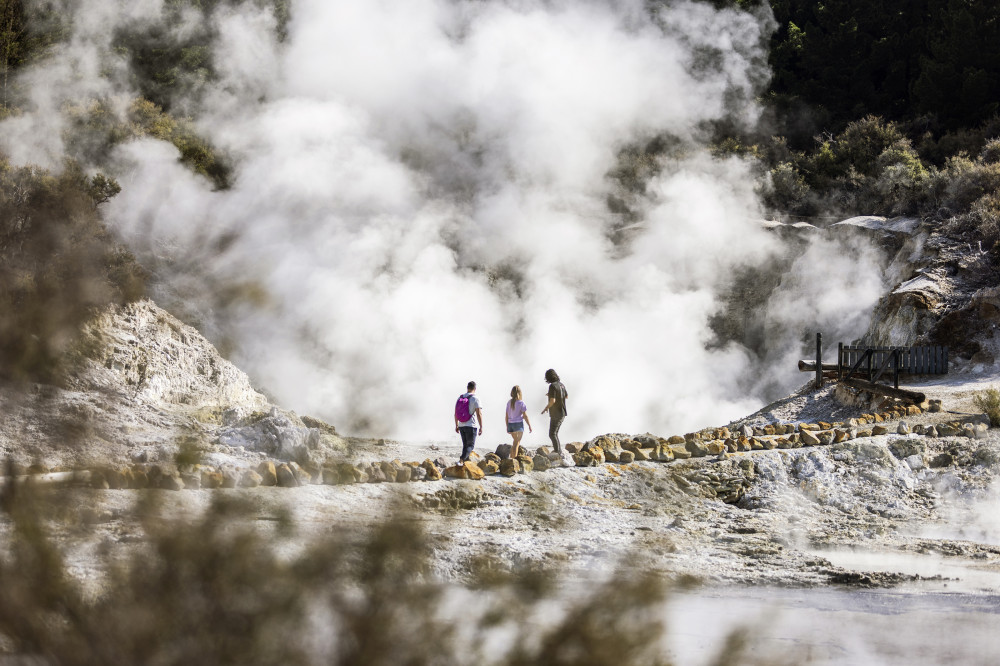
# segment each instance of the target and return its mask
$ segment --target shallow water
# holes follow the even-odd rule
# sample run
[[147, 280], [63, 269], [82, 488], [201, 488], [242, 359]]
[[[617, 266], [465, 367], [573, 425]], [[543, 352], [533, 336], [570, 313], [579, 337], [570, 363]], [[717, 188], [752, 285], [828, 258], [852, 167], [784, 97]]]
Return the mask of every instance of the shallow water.
[[728, 633], [744, 626], [749, 632], [747, 651], [738, 663], [766, 663], [862, 665], [875, 664], [931, 665], [936, 664], [997, 664], [1000, 657], [1000, 594], [929, 591], [914, 589], [885, 590], [729, 588], [676, 594], [669, 608], [669, 632], [665, 638], [666, 652], [675, 663], [682, 665], [711, 663]]

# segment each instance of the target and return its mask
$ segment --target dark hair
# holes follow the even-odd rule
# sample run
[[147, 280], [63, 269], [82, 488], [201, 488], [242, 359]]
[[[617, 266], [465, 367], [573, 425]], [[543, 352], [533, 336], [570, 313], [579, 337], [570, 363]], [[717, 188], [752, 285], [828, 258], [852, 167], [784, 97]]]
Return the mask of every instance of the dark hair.
[[469, 381], [467, 385], [467, 390], [472, 391], [476, 389], [476, 382], [474, 381]]
[[550, 383], [560, 381], [559, 377], [555, 370], [550, 368], [545, 373], [545, 380]]

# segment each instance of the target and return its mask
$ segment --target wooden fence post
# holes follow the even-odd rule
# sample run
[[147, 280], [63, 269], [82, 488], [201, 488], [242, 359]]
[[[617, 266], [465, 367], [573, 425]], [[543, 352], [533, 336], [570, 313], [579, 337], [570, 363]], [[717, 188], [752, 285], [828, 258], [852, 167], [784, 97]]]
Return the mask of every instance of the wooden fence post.
[[816, 338], [816, 388], [820, 390], [823, 386], [822, 352], [822, 337], [821, 333], [817, 333]]

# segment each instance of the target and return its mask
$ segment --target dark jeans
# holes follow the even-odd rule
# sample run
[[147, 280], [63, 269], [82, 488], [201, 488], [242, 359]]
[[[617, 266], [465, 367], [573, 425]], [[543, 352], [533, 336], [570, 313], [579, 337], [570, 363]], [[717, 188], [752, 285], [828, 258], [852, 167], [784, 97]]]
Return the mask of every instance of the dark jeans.
[[459, 432], [462, 439], [463, 449], [460, 461], [467, 461], [474, 448], [477, 434], [477, 430], [476, 427], [469, 427], [459, 427]]
[[555, 451], [561, 453], [562, 449], [558, 435], [558, 431], [564, 420], [565, 416], [561, 414], [557, 416], [553, 414], [550, 418], [549, 437], [553, 445]]

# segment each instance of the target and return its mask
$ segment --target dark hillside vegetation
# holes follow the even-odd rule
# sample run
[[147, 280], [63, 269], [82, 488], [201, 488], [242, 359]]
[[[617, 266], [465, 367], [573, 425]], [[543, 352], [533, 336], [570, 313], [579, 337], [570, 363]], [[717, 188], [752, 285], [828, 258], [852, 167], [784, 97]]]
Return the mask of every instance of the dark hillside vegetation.
[[144, 295], [146, 275], [130, 253], [110, 236], [98, 213], [98, 206], [119, 192], [119, 184], [100, 173], [88, 178], [76, 164], [69, 164], [57, 175], [36, 167], [13, 167], [5, 160], [0, 160], [0, 379], [36, 381], [57, 381], [81, 325], [99, 308], [111, 303], [127, 303]]

